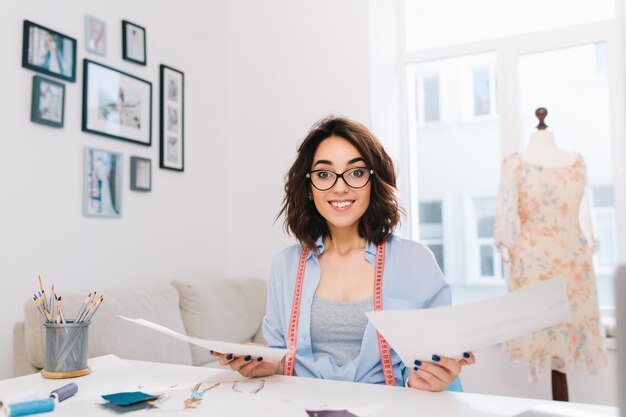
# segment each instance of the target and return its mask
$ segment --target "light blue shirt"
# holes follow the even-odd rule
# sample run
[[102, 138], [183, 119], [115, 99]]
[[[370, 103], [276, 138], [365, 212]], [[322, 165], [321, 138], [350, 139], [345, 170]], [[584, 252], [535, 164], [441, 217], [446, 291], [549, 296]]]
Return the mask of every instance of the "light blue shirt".
[[[446, 306], [451, 304], [451, 291], [431, 251], [421, 244], [410, 240], [392, 236], [387, 242], [383, 280], [383, 310], [415, 309]], [[363, 337], [359, 354], [351, 361], [339, 367], [332, 356], [325, 356], [316, 360], [313, 355], [310, 331], [310, 315], [312, 301], [320, 280], [320, 266], [318, 257], [323, 253], [324, 247], [321, 237], [316, 242], [319, 254], [312, 251], [308, 255], [304, 279], [298, 329], [296, 360], [294, 373], [299, 376], [369, 383], [384, 384], [384, 377], [376, 332], [373, 326], [368, 322]], [[293, 245], [278, 253], [272, 261], [268, 290], [266, 314], [263, 321], [263, 334], [270, 347], [285, 348], [301, 249], [301, 245]], [[408, 378], [409, 370], [401, 361], [393, 349], [391, 358], [397, 385], [404, 385]], [[376, 245], [369, 241], [364, 254], [367, 261], [374, 264], [376, 256]], [[461, 390], [457, 379], [448, 389], [452, 390]]]

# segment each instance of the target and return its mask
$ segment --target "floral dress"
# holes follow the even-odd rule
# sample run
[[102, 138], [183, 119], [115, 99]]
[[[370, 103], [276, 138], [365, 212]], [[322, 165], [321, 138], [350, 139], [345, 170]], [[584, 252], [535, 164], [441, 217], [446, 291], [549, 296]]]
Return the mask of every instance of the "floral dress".
[[508, 265], [508, 282], [510, 291], [558, 276], [564, 277], [570, 308], [569, 321], [517, 338], [505, 344], [505, 350], [513, 360], [523, 362], [529, 366], [530, 380], [534, 382], [544, 368], [549, 368], [565, 373], [582, 371], [594, 373], [608, 363], [600, 323], [596, 282], [591, 258], [596, 246], [591, 230], [590, 211], [586, 196], [586, 169], [582, 157], [578, 154], [575, 163], [562, 167], [545, 167], [527, 163], [516, 153], [504, 159], [502, 163], [502, 174], [494, 230], [494, 239], [503, 259]]

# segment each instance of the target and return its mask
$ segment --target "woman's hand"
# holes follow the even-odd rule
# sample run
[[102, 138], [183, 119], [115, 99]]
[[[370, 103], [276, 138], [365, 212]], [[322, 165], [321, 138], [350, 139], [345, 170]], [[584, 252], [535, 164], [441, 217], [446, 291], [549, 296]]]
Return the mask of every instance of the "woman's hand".
[[442, 356], [432, 355], [433, 362], [423, 362], [416, 360], [413, 367], [409, 374], [408, 386], [412, 388], [430, 391], [441, 391], [447, 388], [461, 372], [462, 366], [474, 364], [475, 360], [473, 353], [464, 353], [462, 359], [457, 360]]
[[282, 362], [265, 361], [262, 357], [253, 357], [249, 355], [245, 356], [236, 356], [232, 354], [224, 354], [212, 351], [211, 352], [212, 355], [219, 358], [219, 363], [224, 366], [228, 366], [233, 370], [238, 372], [245, 377], [264, 377], [273, 375], [282, 372]]

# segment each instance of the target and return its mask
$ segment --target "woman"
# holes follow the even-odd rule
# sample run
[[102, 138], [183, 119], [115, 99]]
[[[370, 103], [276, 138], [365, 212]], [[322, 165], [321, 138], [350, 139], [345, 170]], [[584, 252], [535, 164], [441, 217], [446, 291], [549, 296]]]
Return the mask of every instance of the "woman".
[[297, 157], [287, 176], [283, 206], [278, 216], [285, 214], [285, 229], [302, 243], [283, 250], [273, 260], [269, 284], [266, 315], [263, 322], [263, 334], [270, 347], [288, 348], [290, 352], [281, 362], [271, 362], [249, 356], [219, 355], [220, 362], [245, 376], [265, 376], [281, 373], [328, 379], [399, 385], [425, 390], [460, 389], [457, 378], [463, 365], [474, 363], [474, 356], [468, 352], [459, 360], [434, 355], [430, 362], [415, 361], [415, 366], [409, 370], [368, 322], [364, 313], [376, 309], [413, 309], [450, 305], [450, 290], [431, 252], [421, 244], [393, 236], [393, 231], [400, 218], [400, 210], [396, 197], [396, 179], [393, 163], [373, 134], [361, 124], [345, 118], [329, 117], [315, 124], [299, 148]]

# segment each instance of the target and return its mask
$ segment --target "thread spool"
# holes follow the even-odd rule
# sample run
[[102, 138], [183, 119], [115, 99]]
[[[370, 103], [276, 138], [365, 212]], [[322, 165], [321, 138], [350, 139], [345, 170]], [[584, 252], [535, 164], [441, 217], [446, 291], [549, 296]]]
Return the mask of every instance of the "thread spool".
[[66, 385], [55, 390], [50, 393], [50, 397], [55, 398], [59, 403], [75, 395], [78, 390], [78, 386], [74, 383], [70, 383]]
[[53, 411], [55, 407], [55, 399], [51, 397], [52, 398], [45, 399], [12, 404], [6, 407], [6, 415], [9, 417], [16, 417], [34, 414], [49, 412]]

